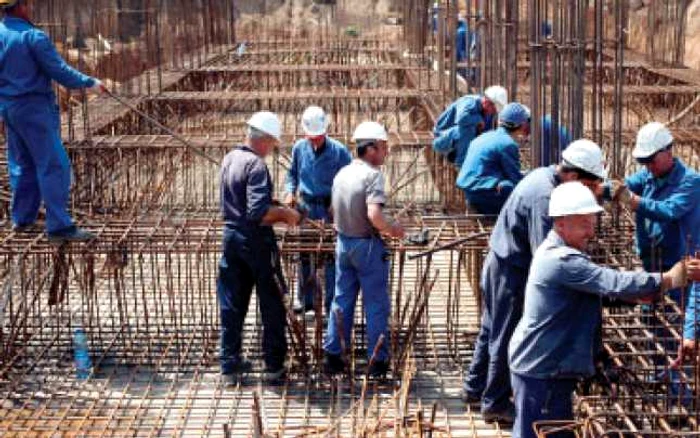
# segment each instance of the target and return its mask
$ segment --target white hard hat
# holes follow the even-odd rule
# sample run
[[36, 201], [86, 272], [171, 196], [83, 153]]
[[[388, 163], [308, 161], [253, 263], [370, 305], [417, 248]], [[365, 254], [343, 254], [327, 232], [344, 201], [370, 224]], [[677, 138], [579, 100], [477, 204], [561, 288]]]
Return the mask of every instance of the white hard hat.
[[309, 136], [320, 136], [326, 134], [329, 121], [326, 114], [323, 109], [317, 106], [309, 106], [304, 112], [302, 116], [302, 128], [305, 134]]
[[485, 90], [484, 95], [495, 104], [499, 113], [508, 102], [508, 94], [507, 90], [503, 87], [498, 85], [494, 85], [489, 87]]
[[388, 134], [385, 128], [380, 124], [376, 122], [361, 122], [357, 127], [354, 132], [352, 139], [353, 141], [364, 140], [379, 140], [388, 141]]
[[666, 148], [673, 142], [673, 137], [670, 131], [664, 124], [657, 122], [652, 122], [642, 126], [637, 135], [636, 144], [632, 154], [633, 158], [640, 159], [649, 158], [657, 152]]
[[602, 152], [600, 148], [595, 142], [585, 139], [580, 139], [571, 143], [562, 153], [562, 157], [565, 163], [587, 172], [603, 179], [607, 178], [607, 173], [604, 167], [604, 161]]
[[598, 204], [591, 190], [578, 181], [574, 181], [561, 184], [552, 191], [549, 204], [549, 217], [559, 217], [577, 215], [592, 214], [602, 212], [603, 208]]
[[252, 117], [248, 120], [247, 125], [273, 137], [279, 141], [281, 140], [281, 124], [276, 114], [268, 111], [261, 111], [252, 115]]

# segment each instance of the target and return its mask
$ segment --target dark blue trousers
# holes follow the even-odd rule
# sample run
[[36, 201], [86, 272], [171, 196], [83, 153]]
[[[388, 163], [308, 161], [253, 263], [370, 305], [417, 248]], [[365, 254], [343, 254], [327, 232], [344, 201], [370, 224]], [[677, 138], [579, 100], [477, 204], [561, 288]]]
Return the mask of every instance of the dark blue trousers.
[[513, 189], [513, 185], [509, 183], [503, 185], [499, 193], [495, 189], [491, 190], [483, 190], [467, 193], [465, 190], [465, 197], [468, 203], [478, 214], [487, 215], [498, 215]]
[[255, 288], [262, 318], [263, 332], [262, 350], [267, 369], [276, 370], [283, 366], [287, 351], [286, 332], [286, 315], [282, 296], [286, 289], [280, 266], [279, 252], [273, 236], [257, 236], [251, 241], [244, 239], [234, 230], [225, 227], [223, 241], [223, 254], [220, 260], [217, 293], [220, 310], [221, 334], [220, 358], [222, 374], [230, 373], [241, 358], [241, 344], [242, 330], [253, 288]]
[[510, 374], [508, 363], [508, 343], [522, 315], [527, 274], [526, 270], [508, 263], [489, 251], [485, 261], [481, 278], [481, 285], [483, 301], [483, 311], [480, 331], [476, 344], [473, 359], [463, 387], [470, 393], [482, 396], [482, 412], [498, 413], [506, 411], [512, 406], [509, 399], [511, 395]]
[[[511, 373], [511, 380], [514, 393], [516, 416], [511, 438], [537, 438], [533, 424], [538, 421], [561, 420], [573, 420], [573, 413], [572, 398], [576, 383], [575, 379], [539, 379], [527, 377]], [[569, 431], [546, 435], [550, 438], [573, 438], [574, 434]]]

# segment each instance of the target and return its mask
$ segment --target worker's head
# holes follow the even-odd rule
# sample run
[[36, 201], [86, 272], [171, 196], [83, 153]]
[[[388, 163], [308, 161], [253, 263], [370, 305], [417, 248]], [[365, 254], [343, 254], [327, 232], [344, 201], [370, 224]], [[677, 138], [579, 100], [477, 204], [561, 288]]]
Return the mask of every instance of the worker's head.
[[260, 156], [264, 157], [268, 155], [280, 144], [281, 136], [281, 124], [277, 116], [273, 113], [266, 111], [262, 111], [254, 114], [247, 122], [248, 128], [247, 138], [249, 146], [255, 150]]
[[530, 112], [527, 107], [517, 102], [511, 102], [504, 107], [499, 113], [498, 117], [499, 125], [505, 129], [514, 139], [521, 139], [527, 137], [530, 132]]
[[484, 93], [484, 96], [481, 101], [482, 105], [483, 113], [486, 116], [494, 115], [500, 112], [505, 107], [508, 102], [508, 92], [504, 87], [496, 85], [487, 88]]
[[309, 106], [304, 112], [302, 116], [302, 128], [306, 137], [315, 149], [321, 147], [325, 141], [329, 121], [327, 116], [323, 109], [317, 106]]
[[17, 16], [23, 18], [27, 18], [30, 17], [33, 0], [0, 0], [0, 10], [1, 8], [5, 14]]
[[644, 165], [651, 174], [657, 178], [665, 176], [672, 170], [674, 163], [672, 148], [674, 139], [669, 129], [661, 123], [657, 122], [652, 122], [645, 125], [639, 130], [636, 141], [635, 147], [632, 154], [639, 164]]
[[566, 244], [581, 251], [585, 250], [590, 240], [595, 237], [595, 227], [597, 220], [597, 214], [603, 210], [589, 189], [579, 182], [575, 181], [560, 184], [552, 192], [549, 205], [549, 216], [553, 218], [554, 224], [553, 228]]
[[562, 182], [578, 181], [587, 187], [598, 197], [602, 192], [602, 182], [607, 177], [607, 173], [604, 167], [604, 160], [602, 152], [600, 148], [595, 142], [585, 139], [580, 139], [571, 143], [562, 153], [562, 161], [558, 169], [558, 174]]
[[388, 154], [388, 135], [386, 129], [380, 124], [376, 122], [362, 122], [356, 129], [353, 135], [352, 140], [356, 142], [356, 146], [358, 157], [363, 160], [374, 166], [380, 166], [384, 164], [385, 159]]

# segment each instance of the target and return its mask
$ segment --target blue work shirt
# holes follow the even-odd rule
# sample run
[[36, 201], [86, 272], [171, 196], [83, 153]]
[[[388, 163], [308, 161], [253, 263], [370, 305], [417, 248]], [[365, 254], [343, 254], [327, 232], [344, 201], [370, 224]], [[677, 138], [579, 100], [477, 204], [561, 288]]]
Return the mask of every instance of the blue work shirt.
[[304, 196], [320, 198], [326, 197], [330, 198], [332, 191], [333, 179], [342, 168], [351, 163], [352, 157], [346, 146], [334, 139], [326, 137], [325, 144], [316, 152], [308, 139], [300, 139], [292, 148], [292, 161], [287, 176], [285, 188], [288, 193], [296, 194], [298, 190]]
[[683, 339], [693, 339], [698, 340], [699, 335], [698, 330], [700, 327], [700, 283], [692, 283], [688, 290], [689, 297], [688, 298], [688, 303], [686, 308], [683, 332]]
[[602, 319], [602, 297], [628, 300], [653, 296], [660, 290], [661, 275], [657, 273], [635, 272], [624, 272], [594, 264], [589, 256], [567, 245], [553, 229], [534, 255], [526, 287], [523, 316], [517, 326], [509, 344], [509, 360], [511, 372], [522, 376], [541, 379], [573, 378], [594, 375], [594, 340]]
[[242, 243], [246, 243], [254, 238], [275, 236], [271, 227], [260, 223], [272, 204], [273, 185], [268, 169], [263, 159], [247, 146], [237, 146], [223, 158], [221, 171], [220, 200], [223, 217], [227, 227], [236, 232], [236, 240]]
[[554, 166], [540, 167], [527, 174], [515, 188], [504, 205], [500, 213], [491, 235], [489, 245], [491, 250], [500, 258], [515, 266], [525, 269], [529, 268], [533, 254], [545, 239], [552, 226], [552, 221], [548, 214], [549, 202], [551, 193], [561, 182]]
[[520, 156], [518, 143], [508, 133], [505, 128], [499, 127], [494, 131], [490, 131], [474, 139], [470, 145], [456, 181], [458, 187], [468, 192], [476, 192], [495, 189], [500, 185], [516, 186], [523, 177], [520, 166]]
[[87, 88], [95, 85], [95, 79], [83, 74], [69, 66], [61, 57], [46, 33], [24, 20], [16, 17], [5, 16], [0, 24], [0, 104], [6, 104], [28, 95], [44, 95], [53, 100], [55, 96], [52, 87], [52, 79], [68, 88]]
[[[654, 266], [656, 271], [667, 270], [686, 255], [700, 249], [700, 175], [688, 167], [676, 157], [671, 172], [663, 178], [656, 178], [645, 168], [626, 179], [625, 183], [630, 191], [641, 197], [636, 213], [636, 239], [637, 249], [646, 270], [651, 271]], [[653, 263], [652, 247], [660, 252], [662, 266]]]
[[481, 133], [479, 129], [488, 130], [492, 123], [492, 118], [484, 118], [480, 95], [465, 95], [449, 105], [437, 119], [433, 132], [435, 138], [433, 142], [433, 149], [440, 154], [447, 155], [454, 152], [455, 156], [454, 163], [460, 167], [466, 156], [469, 146], [473, 139]]

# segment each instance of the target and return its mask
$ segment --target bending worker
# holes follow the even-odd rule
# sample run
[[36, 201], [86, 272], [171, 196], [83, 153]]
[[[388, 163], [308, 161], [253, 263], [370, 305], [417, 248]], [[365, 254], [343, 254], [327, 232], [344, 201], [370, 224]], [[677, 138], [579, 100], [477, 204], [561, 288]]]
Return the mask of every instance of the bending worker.
[[[312, 220], [332, 221], [331, 206], [331, 191], [334, 179], [338, 172], [352, 161], [350, 153], [343, 144], [327, 136], [328, 119], [323, 109], [317, 106], [309, 106], [302, 115], [302, 128], [306, 136], [295, 144], [292, 151], [292, 161], [287, 176], [285, 205], [291, 207], [298, 205]], [[301, 254], [297, 293], [294, 302], [294, 312], [299, 313], [313, 309], [316, 284], [315, 266], [309, 254]], [[333, 258], [329, 257], [325, 262], [325, 298], [324, 305], [327, 314], [330, 307], [335, 287], [335, 270]]]
[[481, 411], [486, 422], [498, 421], [510, 424], [513, 420], [513, 406], [510, 401], [511, 392], [507, 353], [508, 343], [522, 314], [526, 280], [533, 254], [546, 237], [552, 225], [548, 212], [550, 196], [555, 187], [570, 181], [579, 181], [596, 194], [602, 190], [602, 182], [606, 175], [603, 162], [603, 155], [598, 145], [588, 140], [583, 139], [573, 142], [564, 152], [561, 164], [538, 168], [528, 173], [516, 187], [501, 211], [489, 241], [489, 250], [482, 269], [480, 286], [483, 304], [482, 319], [471, 365], [464, 383], [463, 398], [465, 402], [481, 401]]
[[[332, 203], [336, 221], [335, 225], [338, 232], [336, 247], [336, 287], [328, 323], [325, 345], [324, 371], [329, 374], [337, 374], [345, 370], [343, 345], [349, 348], [358, 291], [362, 290], [368, 338], [367, 351], [371, 364], [368, 374], [377, 377], [385, 375], [389, 368], [388, 355], [388, 319], [390, 311], [390, 299], [388, 291], [389, 259], [385, 245], [379, 234], [383, 233], [395, 238], [403, 238], [404, 230], [401, 224], [386, 217], [382, 210], [386, 201], [385, 180], [380, 168], [388, 154], [387, 133], [383, 126], [375, 122], [362, 122], [355, 131], [352, 139], [356, 142], [358, 158], [339, 172], [333, 183]], [[386, 340], [377, 348], [382, 334]]]
[[521, 104], [515, 102], [507, 104], [499, 114], [499, 128], [484, 134], [475, 139], [470, 146], [456, 181], [457, 186], [464, 191], [469, 207], [479, 214], [490, 215], [497, 215], [505, 203], [513, 189], [522, 178], [520, 159], [519, 142], [523, 142], [529, 135], [529, 110]]
[[[596, 216], [602, 209], [589, 189], [576, 181], [558, 186], [552, 193], [548, 211], [555, 224], [544, 242], [535, 253], [526, 286], [524, 313], [509, 344], [509, 359], [516, 411], [516, 419], [513, 430], [513, 438], [537, 438], [533, 423], [545, 420], [573, 420], [572, 397], [577, 379], [594, 375], [593, 348], [597, 330], [602, 320], [601, 296], [628, 301], [651, 300], [660, 293], [685, 285], [685, 268], [681, 261], [666, 273], [624, 272], [596, 265], [585, 252], [588, 243], [595, 235]], [[569, 436], [553, 434], [549, 436]]]
[[474, 138], [486, 131], [492, 129], [495, 116], [507, 104], [508, 98], [506, 89], [500, 86], [491, 86], [485, 90], [484, 95], [466, 95], [455, 101], [439, 116], [433, 131], [435, 137], [433, 141], [433, 148], [438, 154], [446, 155], [448, 160], [459, 169], [465, 159], [469, 145]]
[[6, 125], [8, 156], [8, 171], [12, 192], [11, 215], [15, 232], [30, 232], [34, 230], [42, 200], [46, 210], [46, 228], [49, 240], [56, 242], [89, 240], [95, 237], [91, 233], [76, 227], [68, 210], [71, 179], [70, 161], [61, 141], [59, 111], [52, 85], [52, 80], [70, 89], [89, 88], [99, 93], [104, 90], [101, 82], [70, 67], [60, 56], [47, 34], [34, 26], [30, 21], [32, 0], [0, 0], [0, 6], [5, 14], [0, 27], [0, 114]]
[[247, 144], [233, 149], [223, 160], [221, 174], [221, 206], [225, 224], [223, 236], [223, 254], [220, 260], [217, 292], [220, 309], [221, 329], [221, 372], [226, 383], [233, 384], [237, 374], [248, 372], [252, 367], [251, 363], [241, 356], [241, 341], [242, 331], [252, 291], [255, 286], [263, 324], [263, 341], [262, 346], [265, 365], [265, 379], [272, 382], [283, 376], [287, 348], [285, 329], [286, 315], [283, 300], [286, 288], [281, 271], [279, 253], [272, 225], [276, 223], [285, 223], [289, 226], [296, 226], [302, 218], [295, 209], [275, 206], [272, 198], [273, 184], [264, 160], [279, 143], [281, 135], [280, 121], [275, 114], [265, 111], [254, 114], [248, 121]]

